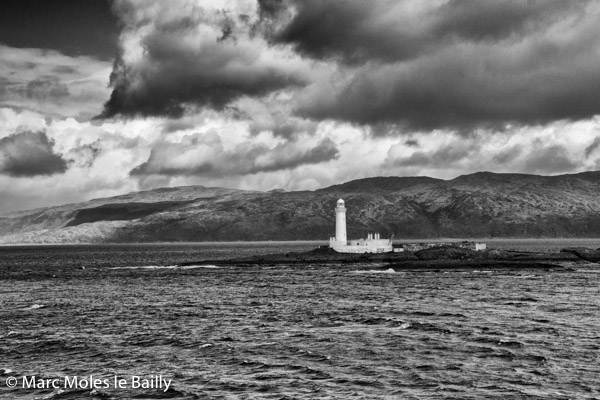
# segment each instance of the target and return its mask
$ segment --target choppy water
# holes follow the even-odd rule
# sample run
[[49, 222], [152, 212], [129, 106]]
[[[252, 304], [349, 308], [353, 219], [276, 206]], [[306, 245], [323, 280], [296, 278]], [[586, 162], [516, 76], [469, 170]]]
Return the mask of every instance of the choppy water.
[[[0, 248], [0, 399], [160, 398], [199, 399], [365, 398], [370, 399], [585, 399], [600, 398], [600, 270], [596, 264], [576, 265], [572, 271], [518, 270], [397, 271], [370, 266], [336, 267], [172, 267], [179, 262], [270, 252], [274, 249], [301, 250], [315, 247], [311, 243], [287, 244], [79, 246]], [[87, 378], [111, 380], [108, 389], [22, 389], [22, 376], [63, 380], [65, 376]], [[172, 381], [169, 389], [112, 388], [113, 376], [131, 382], [132, 376], [149, 379], [159, 375]], [[6, 388], [5, 381], [15, 376], [20, 384], [14, 389]]]

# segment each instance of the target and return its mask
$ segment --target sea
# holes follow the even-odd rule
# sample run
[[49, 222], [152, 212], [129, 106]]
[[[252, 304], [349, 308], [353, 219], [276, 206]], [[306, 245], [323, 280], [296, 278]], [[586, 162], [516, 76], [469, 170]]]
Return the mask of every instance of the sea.
[[[215, 243], [25, 246], [0, 246], [0, 399], [600, 399], [600, 265], [576, 262], [564, 269], [517, 269], [395, 270], [384, 265], [304, 265], [218, 266], [199, 262], [268, 253], [298, 252], [314, 249], [320, 242], [260, 242], [252, 243]], [[528, 251], [557, 251], [564, 247], [600, 247], [600, 239], [485, 240], [489, 248]]]

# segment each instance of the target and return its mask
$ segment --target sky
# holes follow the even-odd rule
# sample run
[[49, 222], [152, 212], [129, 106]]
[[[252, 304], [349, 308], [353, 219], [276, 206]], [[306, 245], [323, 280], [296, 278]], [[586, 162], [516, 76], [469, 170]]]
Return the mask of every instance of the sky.
[[600, 2], [580, 0], [220, 0], [3, 0], [0, 4], [0, 213], [37, 208], [162, 187], [198, 185], [258, 190], [312, 190], [355, 179], [378, 176], [428, 176], [445, 179], [481, 171], [558, 175], [600, 169]]

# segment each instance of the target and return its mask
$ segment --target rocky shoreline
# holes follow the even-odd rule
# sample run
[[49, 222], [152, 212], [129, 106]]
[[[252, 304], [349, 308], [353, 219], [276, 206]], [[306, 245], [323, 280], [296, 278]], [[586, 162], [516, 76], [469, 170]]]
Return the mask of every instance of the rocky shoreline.
[[321, 247], [308, 252], [258, 255], [250, 257], [237, 258], [222, 260], [204, 260], [182, 263], [178, 266], [203, 265], [234, 266], [275, 266], [279, 265], [302, 266], [318, 265], [329, 266], [335, 266], [370, 265], [377, 268], [398, 270], [423, 269], [477, 269], [481, 268], [494, 269], [503, 269], [507, 268], [520, 269], [552, 269], [569, 268], [573, 265], [595, 263], [600, 261], [600, 249], [578, 248], [566, 248], [557, 253], [514, 251], [491, 249], [483, 251], [477, 251], [449, 245], [425, 249], [413, 252], [409, 251], [372, 254], [374, 253], [354, 254], [338, 253], [332, 249]]

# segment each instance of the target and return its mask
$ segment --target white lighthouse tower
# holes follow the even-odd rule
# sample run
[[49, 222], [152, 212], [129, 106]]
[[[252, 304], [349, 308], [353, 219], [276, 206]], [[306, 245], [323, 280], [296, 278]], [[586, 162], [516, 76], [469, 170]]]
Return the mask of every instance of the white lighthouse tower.
[[337, 202], [335, 210], [336, 214], [336, 235], [335, 239], [337, 243], [337, 246], [343, 246], [347, 245], [346, 217], [346, 209], [345, 205], [344, 200], [340, 198]]

